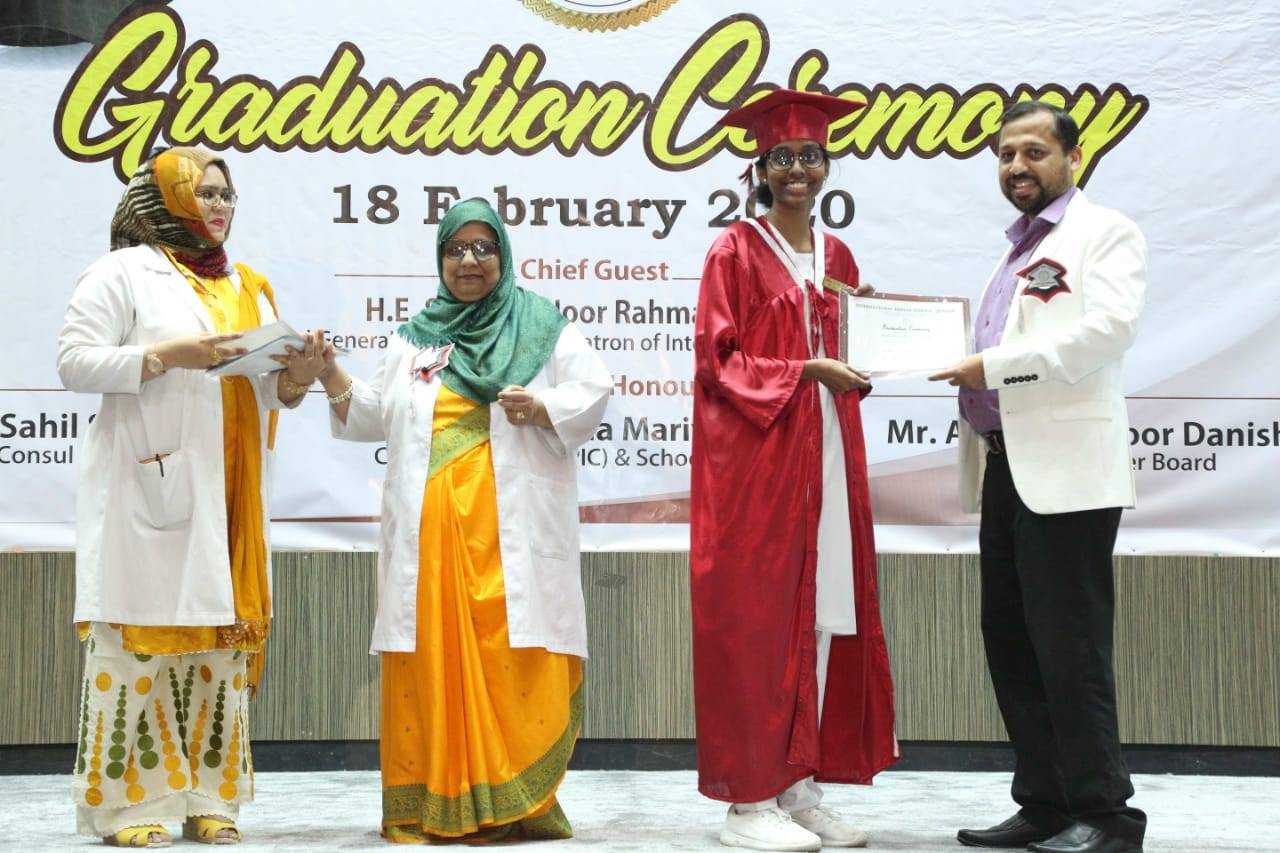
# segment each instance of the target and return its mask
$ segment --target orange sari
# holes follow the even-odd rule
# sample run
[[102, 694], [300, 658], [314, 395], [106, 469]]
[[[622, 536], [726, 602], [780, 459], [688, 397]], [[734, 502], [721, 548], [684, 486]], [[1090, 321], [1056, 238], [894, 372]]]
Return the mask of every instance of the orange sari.
[[489, 441], [489, 409], [442, 387], [435, 406], [430, 470], [421, 514], [416, 652], [382, 654], [381, 757], [383, 784], [383, 834], [392, 841], [541, 839], [571, 837], [572, 830], [555, 798], [579, 731], [582, 708], [580, 658], [536, 648], [510, 648], [503, 576], [499, 547], [496, 487]]

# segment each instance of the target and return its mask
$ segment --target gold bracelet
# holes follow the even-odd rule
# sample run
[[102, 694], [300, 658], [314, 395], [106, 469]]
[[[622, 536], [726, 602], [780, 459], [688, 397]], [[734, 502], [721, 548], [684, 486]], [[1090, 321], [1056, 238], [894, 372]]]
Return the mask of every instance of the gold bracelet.
[[338, 405], [351, 399], [354, 385], [353, 380], [349, 380], [347, 388], [342, 392], [333, 396], [326, 394], [326, 399], [330, 405]]
[[302, 385], [291, 380], [286, 372], [282, 370], [281, 378], [285, 385], [285, 389], [291, 396], [296, 398], [305, 394], [314, 382], [314, 380], [306, 385]]

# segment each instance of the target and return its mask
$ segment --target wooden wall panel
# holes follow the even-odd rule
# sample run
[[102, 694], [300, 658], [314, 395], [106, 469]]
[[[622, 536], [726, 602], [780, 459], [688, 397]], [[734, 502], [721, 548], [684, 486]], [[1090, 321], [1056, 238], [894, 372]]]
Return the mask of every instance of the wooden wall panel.
[[586, 669], [587, 689], [582, 736], [598, 738], [694, 738], [691, 632], [687, 555], [680, 553], [597, 553], [584, 555], [584, 594], [587, 608], [590, 657]]
[[274, 617], [262, 687], [251, 713], [251, 729], [255, 740], [344, 740], [377, 738], [379, 691], [378, 658], [368, 653], [375, 609], [376, 557], [368, 552], [278, 552], [273, 555]]
[[71, 621], [74, 603], [74, 556], [68, 552], [0, 553], [0, 745], [20, 743], [72, 743], [75, 739], [75, 710], [79, 697], [80, 647]]
[[1272, 746], [1280, 745], [1280, 560], [1170, 556], [1157, 558], [1122, 558], [1117, 561], [1116, 586], [1117, 603], [1116, 664], [1122, 737], [1137, 742]]
[[980, 610], [977, 557], [973, 555], [918, 555], [894, 554], [881, 556], [879, 568], [881, 607], [895, 685], [896, 726], [899, 739], [921, 740], [997, 741], [1005, 737], [986, 671], [979, 619]]
[[[1117, 670], [1123, 735], [1127, 742], [1280, 747], [1280, 560], [1168, 556], [1117, 560]], [[359, 740], [377, 737], [378, 659], [367, 654], [374, 604], [375, 556], [352, 552], [283, 552], [275, 555], [275, 620], [263, 691], [254, 708], [253, 737], [262, 740]], [[584, 737], [677, 739], [694, 736], [686, 554], [680, 553], [584, 554], [583, 573], [592, 656], [588, 664]], [[974, 555], [883, 555], [880, 562], [882, 608], [895, 676], [899, 737], [906, 740], [996, 741], [1004, 737], [985, 670], [979, 626], [978, 569]], [[2, 553], [0, 563], [0, 744], [71, 743], [79, 673], [79, 651], [70, 622], [73, 591], [73, 557], [65, 553]]]

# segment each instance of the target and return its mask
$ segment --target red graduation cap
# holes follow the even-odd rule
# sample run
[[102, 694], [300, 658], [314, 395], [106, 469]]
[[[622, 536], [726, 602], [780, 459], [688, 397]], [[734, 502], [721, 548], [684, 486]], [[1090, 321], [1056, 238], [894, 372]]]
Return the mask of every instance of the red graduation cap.
[[719, 126], [730, 126], [750, 130], [756, 138], [756, 156], [762, 155], [782, 141], [793, 139], [811, 139], [822, 145], [827, 145], [831, 122], [850, 114], [866, 105], [863, 101], [788, 89], [778, 89], [768, 95], [723, 116], [718, 123]]

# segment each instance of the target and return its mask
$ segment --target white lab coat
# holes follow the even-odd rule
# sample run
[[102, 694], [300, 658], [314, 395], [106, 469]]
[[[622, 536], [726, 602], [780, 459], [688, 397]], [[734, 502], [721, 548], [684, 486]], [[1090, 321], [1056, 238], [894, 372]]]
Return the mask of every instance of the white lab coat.
[[[111, 252], [93, 263], [81, 276], [70, 301], [59, 340], [57, 371], [68, 391], [102, 394], [101, 408], [88, 429], [78, 463], [75, 620], [144, 625], [222, 625], [235, 623], [226, 517], [221, 382], [199, 370], [175, 369], [142, 384], [143, 349], [162, 340], [214, 329], [207, 310], [184, 275], [156, 247], [140, 246]], [[263, 534], [268, 530], [272, 453], [266, 449], [267, 409], [280, 407], [274, 372], [257, 377], [263, 456]], [[264, 295], [259, 305], [264, 324], [277, 319]], [[163, 478], [158, 464], [138, 461], [166, 453]]]
[[[1080, 192], [1069, 203], [1061, 221], [1041, 240], [1026, 270], [1048, 259], [1066, 270], [1061, 276], [1068, 288], [1044, 300], [1027, 291], [1028, 280], [1019, 278], [1000, 344], [982, 352], [987, 386], [998, 391], [1002, 428], [1012, 477], [1019, 496], [1032, 511], [1045, 514], [1135, 505], [1135, 489], [1129, 449], [1129, 427], [1122, 377], [1123, 355], [1134, 339], [1145, 292], [1146, 244], [1137, 226], [1118, 212], [1092, 204]], [[986, 456], [981, 439], [962, 418], [959, 431], [962, 506], [969, 512], [979, 511]]]
[[[512, 425], [497, 402], [490, 405], [490, 438], [496, 484], [500, 555], [502, 560], [510, 646], [539, 647], [555, 652], [587, 657], [586, 618], [581, 586], [575, 450], [592, 437], [604, 414], [612, 388], [612, 376], [575, 326], [565, 326], [550, 359], [525, 387], [543, 402], [555, 429]], [[387, 467], [382, 499], [377, 612], [371, 646], [372, 652], [413, 652], [416, 645], [420, 521], [429, 466], [434, 403], [442, 381], [438, 373], [429, 383], [410, 375], [417, 349], [397, 336], [370, 382], [354, 381], [346, 422], [331, 417], [331, 430], [338, 439], [387, 442]]]

